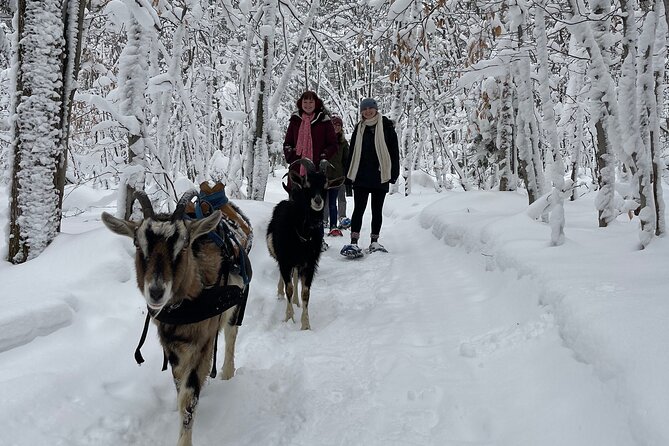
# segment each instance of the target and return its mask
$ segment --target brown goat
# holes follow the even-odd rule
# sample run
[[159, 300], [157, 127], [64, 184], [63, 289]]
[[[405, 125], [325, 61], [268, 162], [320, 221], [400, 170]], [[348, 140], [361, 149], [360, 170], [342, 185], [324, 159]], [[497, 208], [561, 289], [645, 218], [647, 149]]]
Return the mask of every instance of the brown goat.
[[[102, 213], [102, 221], [113, 232], [133, 239], [136, 248], [135, 263], [137, 284], [146, 301], [149, 313], [158, 329], [159, 339], [171, 368], [177, 392], [177, 403], [182, 422], [177, 446], [191, 446], [193, 419], [201, 389], [212, 366], [218, 332], [223, 327], [225, 342], [225, 356], [220, 378], [227, 380], [235, 374], [234, 353], [238, 327], [241, 323], [251, 272], [246, 249], [239, 249], [239, 255], [244, 257], [246, 279], [228, 263], [224, 250], [205, 235], [218, 227], [222, 214], [217, 210], [207, 217], [199, 220], [184, 220], [185, 207], [195, 195], [194, 191], [183, 195], [173, 214], [155, 214], [147, 196], [142, 193], [136, 195], [142, 205], [144, 218], [138, 222], [119, 219], [107, 213]], [[194, 318], [195, 322], [175, 322], [164, 317], [173, 310], [185, 307], [202, 309], [204, 301], [206, 319]], [[212, 311], [208, 301], [213, 295], [219, 306]]]

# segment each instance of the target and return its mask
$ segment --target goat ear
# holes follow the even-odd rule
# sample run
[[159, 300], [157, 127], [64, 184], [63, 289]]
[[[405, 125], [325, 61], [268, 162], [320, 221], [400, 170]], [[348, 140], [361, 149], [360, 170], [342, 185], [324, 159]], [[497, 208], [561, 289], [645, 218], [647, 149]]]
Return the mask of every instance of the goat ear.
[[219, 210], [215, 210], [212, 214], [207, 217], [203, 219], [193, 221], [189, 226], [190, 238], [191, 242], [203, 235], [214, 230], [217, 226], [222, 216], [221, 212]]
[[102, 221], [108, 229], [117, 234], [127, 236], [132, 238], [138, 225], [138, 223], [117, 218], [106, 212], [103, 212], [101, 216]]
[[293, 171], [289, 171], [289, 176], [292, 183], [293, 187], [297, 187], [302, 188], [303, 186], [304, 179], [303, 177], [299, 175], [299, 173]]
[[328, 180], [326, 183], [326, 188], [328, 189], [337, 188], [341, 186], [344, 182], [346, 177], [342, 176], [332, 180]]

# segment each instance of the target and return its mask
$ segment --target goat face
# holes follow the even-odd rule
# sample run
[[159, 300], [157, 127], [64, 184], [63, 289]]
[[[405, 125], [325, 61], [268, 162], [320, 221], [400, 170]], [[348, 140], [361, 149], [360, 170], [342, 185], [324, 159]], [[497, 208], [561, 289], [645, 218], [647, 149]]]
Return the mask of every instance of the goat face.
[[293, 186], [292, 198], [296, 199], [300, 198], [308, 201], [310, 209], [315, 212], [323, 212], [325, 195], [328, 186], [326, 177], [322, 172], [309, 171], [305, 176], [301, 176], [291, 171], [290, 173]]
[[221, 218], [220, 212], [216, 212], [204, 219], [192, 221], [186, 221], [176, 217], [177, 210], [173, 216], [161, 214], [144, 218], [142, 221], [136, 222], [119, 219], [105, 212], [102, 215], [102, 222], [113, 232], [133, 238], [136, 250], [135, 261], [138, 286], [150, 308], [159, 312], [173, 297], [183, 298], [183, 295], [175, 296], [187, 290], [191, 280], [200, 280], [194, 270], [195, 262], [192, 245], [197, 238], [215, 229]]

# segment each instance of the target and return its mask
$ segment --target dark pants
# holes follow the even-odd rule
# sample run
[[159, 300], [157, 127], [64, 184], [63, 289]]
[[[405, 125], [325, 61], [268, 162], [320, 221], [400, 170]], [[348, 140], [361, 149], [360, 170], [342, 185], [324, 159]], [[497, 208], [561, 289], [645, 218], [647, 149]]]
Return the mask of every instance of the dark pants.
[[346, 188], [345, 185], [341, 185], [339, 189], [337, 201], [338, 201], [338, 216], [339, 218], [343, 218], [347, 216]]
[[338, 224], [337, 217], [338, 212], [337, 205], [337, 200], [339, 189], [337, 188], [328, 189], [326, 196], [327, 206], [327, 210], [329, 214], [329, 221], [330, 229], [337, 228]]
[[354, 210], [352, 215], [351, 230], [352, 233], [359, 233], [362, 225], [363, 216], [366, 209], [369, 197], [371, 194], [371, 210], [372, 214], [371, 227], [371, 235], [379, 236], [382, 224], [382, 211], [384, 202], [387, 192], [381, 190], [377, 190], [364, 188], [354, 188]]

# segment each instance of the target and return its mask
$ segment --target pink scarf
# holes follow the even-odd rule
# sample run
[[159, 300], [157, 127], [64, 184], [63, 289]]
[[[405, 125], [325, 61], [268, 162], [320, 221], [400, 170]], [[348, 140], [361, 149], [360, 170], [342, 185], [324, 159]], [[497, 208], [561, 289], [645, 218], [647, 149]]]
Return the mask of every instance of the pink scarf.
[[[302, 121], [298, 132], [298, 136], [296, 146], [296, 153], [303, 158], [307, 158], [313, 162], [313, 145], [311, 131], [311, 121], [314, 117], [314, 113], [310, 114], [302, 113]], [[300, 176], [306, 176], [306, 170], [303, 165], [300, 168]]]

